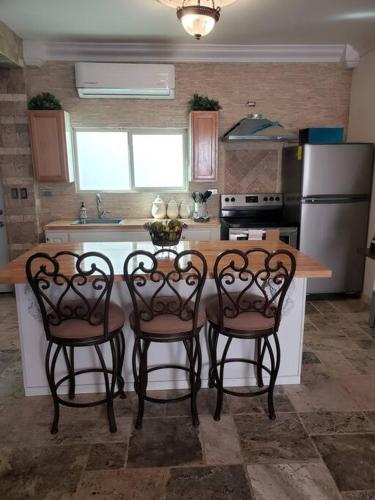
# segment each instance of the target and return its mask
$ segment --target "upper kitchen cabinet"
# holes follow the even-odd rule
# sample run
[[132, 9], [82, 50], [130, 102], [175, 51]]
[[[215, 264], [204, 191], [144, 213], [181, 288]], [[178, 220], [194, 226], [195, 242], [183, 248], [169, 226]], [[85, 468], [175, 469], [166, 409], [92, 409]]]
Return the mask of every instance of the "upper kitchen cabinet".
[[34, 175], [37, 180], [44, 182], [74, 182], [73, 159], [72, 136], [69, 114], [63, 110], [39, 111], [34, 111], [29, 111], [29, 120], [31, 132], [31, 137]]
[[190, 115], [190, 132], [191, 154], [191, 180], [200, 182], [204, 181], [208, 181], [212, 182], [217, 180], [218, 165], [218, 111], [193, 111]]

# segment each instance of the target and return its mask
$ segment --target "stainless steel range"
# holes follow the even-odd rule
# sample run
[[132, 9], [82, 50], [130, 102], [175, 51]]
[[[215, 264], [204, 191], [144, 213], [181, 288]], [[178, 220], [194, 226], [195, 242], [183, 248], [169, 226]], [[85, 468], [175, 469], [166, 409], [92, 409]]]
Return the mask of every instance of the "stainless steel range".
[[221, 239], [226, 240], [236, 240], [265, 239], [265, 235], [267, 228], [279, 229], [280, 233], [280, 239], [293, 247], [297, 247], [298, 237], [298, 228], [284, 223], [283, 218], [283, 196], [279, 193], [271, 193], [253, 194], [227, 194], [221, 195], [221, 208], [220, 212], [221, 222]]

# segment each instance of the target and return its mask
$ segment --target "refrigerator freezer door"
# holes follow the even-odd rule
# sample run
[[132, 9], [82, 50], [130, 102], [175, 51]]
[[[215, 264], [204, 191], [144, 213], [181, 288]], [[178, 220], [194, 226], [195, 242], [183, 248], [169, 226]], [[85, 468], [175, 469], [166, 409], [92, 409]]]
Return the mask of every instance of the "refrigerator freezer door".
[[369, 201], [360, 201], [354, 202], [349, 200], [345, 203], [302, 203], [302, 210], [300, 236], [300, 251], [316, 259], [332, 269], [334, 275], [329, 279], [308, 279], [307, 293], [359, 293], [362, 289], [364, 268], [369, 205]]
[[304, 150], [302, 192], [303, 197], [318, 195], [335, 195], [339, 194], [346, 195], [350, 194], [355, 195], [371, 193], [373, 161], [373, 144], [342, 144], [340, 145], [305, 145]]

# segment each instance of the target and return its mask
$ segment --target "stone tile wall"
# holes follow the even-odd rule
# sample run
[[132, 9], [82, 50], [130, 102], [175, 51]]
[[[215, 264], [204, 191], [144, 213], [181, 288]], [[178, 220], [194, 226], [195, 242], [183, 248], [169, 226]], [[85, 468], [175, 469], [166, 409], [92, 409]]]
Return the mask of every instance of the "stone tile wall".
[[[290, 129], [296, 130], [309, 126], [347, 126], [351, 83], [351, 72], [338, 64], [176, 64], [176, 99], [172, 101], [134, 100], [96, 100], [78, 99], [74, 81], [74, 64], [51, 62], [39, 67], [26, 67], [27, 95], [31, 96], [41, 91], [48, 91], [60, 98], [65, 109], [70, 112], [73, 126], [176, 127], [188, 127], [187, 103], [194, 92], [218, 98], [223, 107], [220, 116], [220, 136], [249, 113], [247, 100], [254, 100], [258, 103], [255, 110], [272, 119], [278, 120]], [[190, 190], [218, 187], [221, 192], [259, 191], [279, 191], [280, 146], [272, 144], [242, 144], [237, 146], [220, 143], [219, 152], [219, 179], [217, 184], [190, 185]], [[75, 184], [39, 184], [40, 222], [42, 226], [53, 219], [77, 217], [81, 199], [85, 201], [91, 215], [95, 214], [94, 195], [76, 193]], [[115, 216], [147, 216], [156, 193], [138, 194], [104, 194], [103, 199], [104, 205]], [[210, 211], [212, 215], [217, 215], [219, 204], [218, 196], [210, 200]], [[178, 200], [187, 195], [175, 195]], [[168, 199], [172, 196], [168, 194], [164, 197]]]
[[[20, 68], [10, 68], [0, 67], [0, 180], [3, 185], [5, 210], [5, 220], [9, 245], [10, 257], [13, 258], [33, 246], [38, 240], [38, 232], [37, 203], [35, 195], [35, 182], [33, 177], [29, 133], [27, 119], [25, 83], [24, 70]], [[19, 188], [27, 188], [28, 194], [28, 199], [13, 199], [11, 195], [11, 188], [17, 188], [19, 193]]]

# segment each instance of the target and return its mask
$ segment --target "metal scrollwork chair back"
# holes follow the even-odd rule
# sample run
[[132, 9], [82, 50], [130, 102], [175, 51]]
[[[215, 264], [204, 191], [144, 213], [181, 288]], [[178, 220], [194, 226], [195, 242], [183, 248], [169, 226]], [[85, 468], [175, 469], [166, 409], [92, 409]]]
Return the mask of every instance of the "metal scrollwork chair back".
[[[47, 341], [51, 338], [51, 328], [58, 326], [69, 320], [84, 320], [92, 326], [102, 325], [104, 340], [108, 335], [108, 319], [110, 298], [114, 280], [114, 270], [111, 262], [105, 255], [95, 252], [89, 252], [79, 255], [69, 251], [61, 251], [52, 256], [42, 252], [36, 253], [30, 256], [26, 264], [26, 272], [28, 281], [37, 299], [42, 315]], [[72, 267], [71, 277], [66, 276], [61, 269], [64, 264]], [[84, 285], [91, 285], [84, 289]]]
[[289, 250], [280, 250], [269, 252], [262, 248], [255, 248], [245, 252], [235, 249], [223, 252], [216, 260], [214, 267], [214, 276], [218, 294], [219, 310], [223, 313], [220, 317], [220, 330], [224, 329], [224, 318], [234, 318], [245, 312], [257, 312], [268, 318], [274, 318], [275, 332], [279, 328], [282, 308], [287, 291], [294, 276], [296, 267], [295, 257]]
[[[136, 420], [136, 428], [142, 427], [145, 401], [156, 403], [167, 403], [190, 399], [193, 425], [198, 425], [197, 394], [201, 385], [201, 372], [202, 360], [199, 333], [206, 319], [204, 312], [200, 306], [200, 300], [207, 273], [207, 264], [203, 254], [194, 250], [186, 250], [179, 253], [172, 249], [162, 249], [152, 253], [141, 249], [129, 254], [124, 263], [124, 277], [130, 293], [133, 305], [133, 311], [130, 315], [130, 323], [135, 335], [132, 360], [135, 390], [138, 396], [138, 412]], [[182, 370], [188, 376], [190, 389], [189, 393], [173, 398], [154, 398], [147, 393], [148, 377], [151, 372], [165, 369]], [[150, 367], [148, 365], [148, 351], [152, 342], [181, 342], [186, 350], [187, 362], [183, 364], [159, 363]]]
[[[184, 321], [192, 321], [194, 332], [197, 328], [198, 316], [198, 307], [207, 273], [207, 264], [203, 255], [199, 251], [187, 250], [179, 253], [171, 249], [162, 249], [153, 253], [142, 250], [135, 251], [128, 255], [124, 263], [124, 275], [132, 300], [134, 311], [136, 334], [141, 332], [141, 321], [147, 322], [161, 315], [173, 315]], [[180, 293], [179, 287], [182, 283], [189, 287], [189, 291], [186, 295]]]
[[[113, 401], [117, 396], [125, 397], [124, 389], [125, 383], [122, 374], [122, 369], [125, 353], [125, 340], [122, 330], [125, 318], [122, 309], [110, 301], [114, 278], [114, 271], [111, 261], [103, 254], [96, 252], [87, 252], [81, 255], [68, 251], [62, 251], [51, 256], [43, 251], [30, 256], [26, 264], [27, 279], [35, 295], [41, 311], [45, 333], [48, 341], [45, 360], [45, 370], [54, 405], [54, 415], [50, 433], [57, 433], [61, 405], [80, 408], [106, 404], [110, 432], [116, 432], [117, 428], [114, 411]], [[76, 390], [76, 377], [88, 373], [102, 374], [105, 387], [105, 396], [94, 401], [74, 402]], [[75, 349], [94, 347], [99, 363], [91, 367], [76, 366]], [[66, 362], [67, 374], [56, 379], [56, 365], [61, 352]], [[59, 387], [67, 380], [69, 401], [62, 397], [58, 391]], [[112, 363], [109, 365], [101, 349], [102, 344], [108, 344]]]

